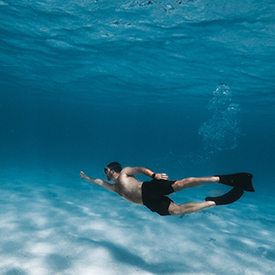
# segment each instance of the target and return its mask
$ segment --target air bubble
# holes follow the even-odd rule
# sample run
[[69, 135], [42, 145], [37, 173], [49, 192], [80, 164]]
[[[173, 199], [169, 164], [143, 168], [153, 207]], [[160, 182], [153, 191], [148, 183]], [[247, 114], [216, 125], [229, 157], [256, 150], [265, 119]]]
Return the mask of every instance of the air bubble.
[[239, 126], [239, 121], [237, 116], [240, 110], [239, 104], [235, 103], [231, 103], [232, 99], [232, 93], [229, 87], [224, 84], [220, 84], [213, 93], [213, 97], [210, 101], [208, 109], [212, 112], [210, 119], [202, 124], [198, 131], [199, 135], [201, 135], [204, 143], [204, 145], [207, 150], [211, 149], [211, 150], [215, 149], [220, 151], [234, 149], [237, 145], [237, 139], [240, 133]]

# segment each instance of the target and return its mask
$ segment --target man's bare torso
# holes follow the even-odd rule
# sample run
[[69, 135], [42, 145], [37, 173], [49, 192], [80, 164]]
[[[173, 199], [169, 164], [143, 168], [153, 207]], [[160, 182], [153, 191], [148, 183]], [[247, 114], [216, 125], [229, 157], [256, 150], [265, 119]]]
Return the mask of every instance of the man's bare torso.
[[139, 204], [143, 204], [142, 199], [142, 194], [141, 190], [142, 182], [140, 182], [133, 176], [129, 176], [122, 170], [120, 174], [115, 183], [116, 185], [116, 189], [117, 193], [126, 199], [134, 203]]

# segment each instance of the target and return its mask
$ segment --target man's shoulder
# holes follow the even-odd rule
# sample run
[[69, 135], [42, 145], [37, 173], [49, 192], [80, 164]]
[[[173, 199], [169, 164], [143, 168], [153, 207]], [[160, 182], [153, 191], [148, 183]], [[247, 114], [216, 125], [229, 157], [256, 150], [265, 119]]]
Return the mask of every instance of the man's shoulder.
[[132, 172], [133, 168], [131, 167], [125, 167], [121, 170], [120, 175], [124, 175], [123, 174], [127, 175]]

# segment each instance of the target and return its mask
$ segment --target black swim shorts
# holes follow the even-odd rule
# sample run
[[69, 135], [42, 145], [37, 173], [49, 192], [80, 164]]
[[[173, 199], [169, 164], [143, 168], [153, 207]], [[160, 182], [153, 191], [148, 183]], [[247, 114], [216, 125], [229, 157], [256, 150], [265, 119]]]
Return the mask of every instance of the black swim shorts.
[[157, 212], [158, 214], [163, 216], [166, 215], [171, 215], [168, 211], [169, 206], [171, 202], [173, 202], [169, 197], [165, 196], [174, 192], [172, 185], [176, 181], [173, 181], [153, 179], [153, 180], [145, 182], [143, 182], [142, 187], [142, 194], [143, 204], [153, 212]]

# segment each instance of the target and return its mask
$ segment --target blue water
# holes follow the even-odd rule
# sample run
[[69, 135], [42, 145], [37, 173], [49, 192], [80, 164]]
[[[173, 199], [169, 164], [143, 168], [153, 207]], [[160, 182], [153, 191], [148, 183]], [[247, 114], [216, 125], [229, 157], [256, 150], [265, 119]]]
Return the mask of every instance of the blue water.
[[[99, 1], [26, 1], [1, 0], [0, 5], [0, 149], [1, 184], [0, 274], [261, 274], [273, 274], [275, 260], [274, 239], [275, 216], [273, 212], [275, 149], [275, 69], [275, 2], [270, 0], [264, 1], [211, 1], [207, 0], [163, 1]], [[160, 217], [140, 206], [132, 205], [116, 196], [82, 181], [79, 176], [81, 169], [91, 176], [103, 178], [102, 168], [111, 161], [119, 161], [124, 166], [145, 166], [155, 171], [166, 172], [171, 179], [246, 171], [254, 174], [255, 193], [246, 193], [238, 203], [182, 217]], [[214, 185], [174, 195], [173, 199], [178, 202], [202, 200], [212, 192], [224, 192], [224, 187]]]

